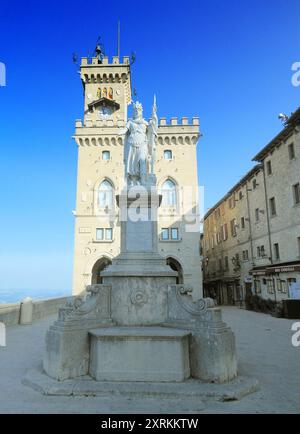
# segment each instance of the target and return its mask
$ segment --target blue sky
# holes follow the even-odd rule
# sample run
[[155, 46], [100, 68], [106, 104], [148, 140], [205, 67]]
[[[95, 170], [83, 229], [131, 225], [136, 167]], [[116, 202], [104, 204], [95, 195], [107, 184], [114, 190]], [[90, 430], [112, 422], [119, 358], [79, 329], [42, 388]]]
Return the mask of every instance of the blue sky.
[[74, 50], [81, 56], [92, 53], [97, 36], [101, 34], [108, 56], [116, 55], [117, 23], [121, 19], [122, 34], [121, 55], [136, 52], [137, 59], [132, 71], [134, 86], [149, 115], [154, 92], [157, 96], [159, 116], [199, 116], [203, 135], [198, 148], [199, 170], [199, 182], [206, 187], [205, 208], [211, 207], [252, 165], [251, 158], [280, 130], [281, 125], [277, 118], [279, 112], [290, 113], [300, 105], [300, 87], [294, 88], [291, 83], [291, 65], [300, 59], [300, 0], [233, 0], [203, 1], [199, 0], [171, 1], [109, 2], [55, 1], [47, 2], [35, 1], [17, 2], [12, 0], [0, 2], [0, 61], [7, 65], [7, 87], [0, 87], [0, 140], [1, 146], [0, 169], [1, 206], [0, 223], [0, 289], [18, 288], [71, 291], [73, 236], [73, 210], [75, 206], [76, 168], [76, 146], [71, 137], [74, 131], [74, 121], [83, 115], [82, 87], [71, 57]]

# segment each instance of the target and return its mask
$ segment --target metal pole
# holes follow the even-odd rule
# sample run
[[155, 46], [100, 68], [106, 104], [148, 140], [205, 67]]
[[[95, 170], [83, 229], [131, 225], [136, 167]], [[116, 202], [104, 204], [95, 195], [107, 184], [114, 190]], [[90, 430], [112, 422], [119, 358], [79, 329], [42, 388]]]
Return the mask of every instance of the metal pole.
[[120, 21], [118, 21], [118, 56], [120, 59]]

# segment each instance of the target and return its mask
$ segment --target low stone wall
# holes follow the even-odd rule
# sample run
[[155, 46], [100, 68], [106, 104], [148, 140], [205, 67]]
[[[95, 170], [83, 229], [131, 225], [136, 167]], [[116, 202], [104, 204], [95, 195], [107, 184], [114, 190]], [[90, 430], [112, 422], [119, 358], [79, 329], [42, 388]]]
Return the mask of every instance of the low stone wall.
[[[60, 298], [56, 298], [45, 300], [41, 300], [33, 301], [33, 320], [38, 320], [54, 314], [58, 313], [59, 308], [63, 306], [66, 302], [69, 297], [62, 297]], [[20, 319], [21, 303], [16, 303], [12, 304], [0, 304], [0, 322], [4, 323], [6, 326], [17, 325]]]
[[8, 326], [20, 323], [19, 322], [20, 316], [20, 303], [16, 303], [14, 304], [0, 304], [0, 322], [4, 323], [7, 327]]

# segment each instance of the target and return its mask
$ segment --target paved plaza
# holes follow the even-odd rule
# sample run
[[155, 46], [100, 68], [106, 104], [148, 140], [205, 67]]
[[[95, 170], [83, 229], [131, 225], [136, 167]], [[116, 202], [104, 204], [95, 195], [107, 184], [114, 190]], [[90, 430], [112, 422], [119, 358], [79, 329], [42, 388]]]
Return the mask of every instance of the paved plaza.
[[146, 398], [108, 397], [78, 397], [44, 396], [28, 387], [22, 385], [22, 379], [28, 369], [37, 366], [43, 355], [45, 333], [50, 324], [54, 321], [55, 317], [51, 317], [37, 322], [30, 326], [16, 326], [8, 328], [6, 348], [0, 348], [0, 413], [136, 413], [262, 413], [300, 413], [300, 347], [294, 348], [291, 343], [292, 332], [291, 327], [293, 321], [275, 318], [268, 315], [247, 311], [238, 308], [224, 307], [223, 312], [223, 318], [232, 328], [236, 336], [239, 371], [241, 375], [258, 379], [260, 384], [260, 391], [245, 397], [239, 401], [225, 402], [201, 401], [190, 399], [178, 400]]

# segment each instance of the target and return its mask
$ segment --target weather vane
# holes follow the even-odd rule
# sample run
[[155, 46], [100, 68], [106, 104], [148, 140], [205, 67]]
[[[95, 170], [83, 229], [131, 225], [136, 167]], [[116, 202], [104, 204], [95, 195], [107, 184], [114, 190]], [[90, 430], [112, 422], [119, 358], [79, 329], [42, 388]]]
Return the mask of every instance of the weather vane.
[[103, 45], [100, 41], [101, 37], [99, 36], [96, 43], [96, 47], [94, 51], [95, 57], [98, 58], [99, 63], [102, 63], [105, 56], [105, 50]]
[[135, 63], [136, 59], [136, 54], [137, 53], [133, 52], [132, 51], [130, 61], [130, 65], [133, 65]]

